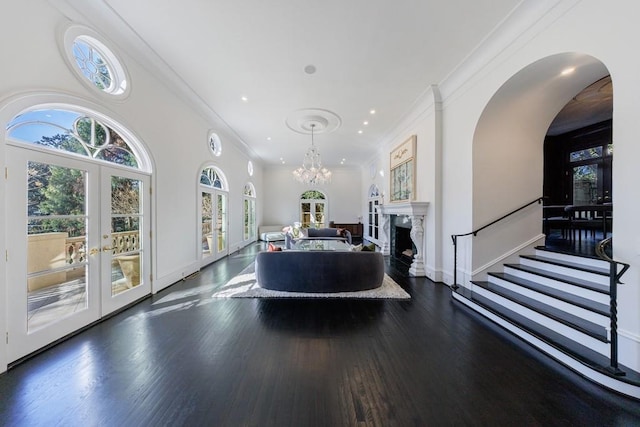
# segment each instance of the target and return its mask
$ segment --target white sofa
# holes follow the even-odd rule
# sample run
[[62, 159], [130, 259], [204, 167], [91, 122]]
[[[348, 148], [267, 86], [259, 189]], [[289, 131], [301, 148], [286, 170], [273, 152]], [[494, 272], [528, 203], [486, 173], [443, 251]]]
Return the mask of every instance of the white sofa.
[[258, 231], [259, 239], [266, 242], [283, 241], [285, 240], [285, 233], [281, 230], [286, 226], [282, 225], [263, 225], [258, 227]]

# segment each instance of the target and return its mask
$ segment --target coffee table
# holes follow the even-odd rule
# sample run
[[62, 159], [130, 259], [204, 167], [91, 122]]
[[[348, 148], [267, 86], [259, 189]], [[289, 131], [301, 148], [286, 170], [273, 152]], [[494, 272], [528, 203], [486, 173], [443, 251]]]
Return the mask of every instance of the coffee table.
[[296, 241], [294, 244], [292, 249], [296, 250], [315, 251], [350, 251], [351, 249], [350, 245], [342, 238], [304, 238]]

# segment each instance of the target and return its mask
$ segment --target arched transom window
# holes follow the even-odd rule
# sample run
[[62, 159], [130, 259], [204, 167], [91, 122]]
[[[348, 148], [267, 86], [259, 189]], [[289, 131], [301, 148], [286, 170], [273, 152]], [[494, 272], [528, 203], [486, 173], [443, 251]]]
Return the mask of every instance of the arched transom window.
[[35, 144], [53, 150], [58, 150], [102, 161], [139, 169], [148, 169], [145, 162], [137, 152], [134, 146], [127, 142], [121, 134], [104, 122], [88, 113], [62, 109], [33, 109], [15, 117], [7, 126], [7, 133], [9, 140], [15, 142]]
[[200, 179], [200, 183], [206, 186], [223, 190], [227, 190], [226, 180], [222, 174], [217, 168], [213, 167], [207, 167], [202, 170]]
[[250, 197], [255, 197], [255, 189], [252, 183], [247, 183], [244, 188], [244, 195]]

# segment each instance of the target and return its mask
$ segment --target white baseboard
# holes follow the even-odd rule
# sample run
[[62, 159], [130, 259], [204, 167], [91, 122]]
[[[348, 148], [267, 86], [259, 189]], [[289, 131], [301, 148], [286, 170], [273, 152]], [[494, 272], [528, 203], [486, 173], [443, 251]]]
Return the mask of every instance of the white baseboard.
[[618, 328], [618, 336], [619, 362], [623, 365], [637, 372], [640, 372], [640, 336], [631, 332]]
[[152, 294], [156, 294], [156, 293], [181, 280], [200, 269], [200, 265], [198, 261], [196, 261], [185, 265], [178, 269], [168, 274], [161, 277], [155, 277], [152, 286]]
[[434, 282], [443, 282], [443, 274], [442, 270], [435, 269], [433, 266], [425, 266], [426, 274], [427, 277]]
[[531, 253], [533, 253], [533, 248], [541, 244], [541, 242], [544, 243], [545, 235], [541, 233], [528, 241], [516, 247], [472, 271], [471, 276], [475, 277], [480, 274], [485, 272], [492, 268], [497, 264], [502, 263], [506, 260], [511, 257], [516, 257], [525, 251], [531, 250]]

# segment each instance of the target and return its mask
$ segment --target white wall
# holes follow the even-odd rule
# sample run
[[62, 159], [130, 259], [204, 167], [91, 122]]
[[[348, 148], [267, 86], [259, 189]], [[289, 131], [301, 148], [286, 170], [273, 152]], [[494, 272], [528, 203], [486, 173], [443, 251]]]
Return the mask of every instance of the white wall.
[[[440, 239], [435, 248], [442, 256], [436, 265], [446, 283], [453, 283], [453, 251], [450, 235], [471, 231], [542, 194], [542, 144], [548, 125], [564, 103], [586, 86], [608, 71], [612, 76], [614, 88], [613, 134], [615, 147], [614, 178], [614, 257], [633, 265], [623, 281], [628, 284], [620, 288], [619, 308], [620, 362], [635, 369], [640, 370], [640, 277], [640, 240], [637, 222], [640, 200], [637, 195], [637, 160], [640, 156], [640, 145], [637, 141], [640, 106], [636, 99], [640, 86], [635, 70], [639, 69], [640, 57], [631, 53], [634, 41], [640, 39], [640, 30], [632, 18], [640, 14], [640, 4], [627, 0], [607, 4], [605, 20], [601, 1], [527, 2], [493, 35], [439, 86], [443, 97], [441, 123], [442, 151], [440, 168], [419, 173], [419, 192], [425, 191], [422, 183], [435, 182], [436, 195], [441, 178], [442, 224], [437, 226]], [[526, 227], [516, 233], [509, 226], [488, 238], [461, 238], [459, 242], [459, 273], [468, 278], [473, 270], [507, 253], [516, 242], [536, 237], [540, 229], [540, 207], [535, 207], [512, 222]], [[391, 133], [385, 149], [374, 162], [384, 162], [390, 148], [402, 141], [408, 132], [418, 132], [419, 157], [423, 155], [421, 140], [437, 139], [427, 114], [420, 116], [420, 104], [409, 116], [419, 117], [411, 126], [409, 118]], [[562, 67], [573, 61], [578, 68], [571, 84], [564, 84], [557, 79]], [[525, 20], [526, 13], [539, 18]]]
[[312, 188], [294, 181], [292, 173], [294, 166], [269, 166], [264, 168], [263, 183], [262, 187], [264, 192], [263, 207], [263, 216], [260, 225], [287, 225], [300, 220], [299, 203], [301, 194], [308, 189], [316, 189], [324, 192], [328, 199], [328, 211], [326, 217], [327, 222], [332, 221], [339, 223], [358, 223], [358, 216], [366, 215], [360, 203], [362, 196], [361, 167], [329, 167], [332, 173], [332, 180], [330, 184], [320, 185]]
[[[503, 126], [507, 135], [520, 136], [524, 140], [504, 139], [495, 131], [495, 157], [482, 150], [494, 150], [492, 143], [482, 143], [484, 137], [475, 138], [487, 130], [480, 127], [483, 112], [496, 92], [516, 74], [542, 59], [566, 53], [578, 53], [576, 60], [587, 55], [602, 63], [612, 75], [614, 90], [614, 106], [613, 129], [615, 149], [614, 174], [614, 257], [633, 265], [623, 281], [631, 286], [621, 286], [619, 301], [620, 362], [637, 370], [640, 368], [640, 318], [637, 314], [640, 303], [640, 290], [638, 274], [640, 250], [637, 221], [640, 202], [637, 196], [637, 179], [633, 178], [636, 160], [640, 153], [640, 145], [637, 140], [640, 106], [636, 101], [640, 85], [633, 75], [639, 64], [637, 56], [628, 54], [631, 41], [640, 39], [640, 32], [631, 17], [640, 13], [640, 4], [624, 0], [607, 6], [604, 20], [601, 2], [582, 1], [578, 2], [564, 2], [499, 53], [459, 88], [446, 94], [444, 115], [444, 229], [464, 232], [504, 213], [509, 202], [503, 195], [526, 194], [534, 195], [535, 188], [541, 188], [541, 144], [539, 153], [531, 150], [561, 104], [548, 104], [538, 97], [555, 97], [560, 89], [551, 79], [543, 80], [548, 87], [527, 84], [540, 78], [539, 72], [550, 73], [550, 68], [539, 69], [528, 79], [519, 80], [520, 102], [530, 101], [528, 105], [519, 105], [516, 97], [511, 112], [504, 110]], [[514, 172], [528, 170], [532, 185], [499, 174], [506, 160]], [[464, 268], [470, 270], [486, 259], [487, 244], [472, 247], [474, 264], [468, 256]], [[547, 112], [534, 108], [528, 120], [518, 120], [516, 110], [525, 111], [533, 105], [548, 105]], [[443, 248], [445, 269], [451, 271], [451, 257], [446, 251], [446, 244]], [[524, 135], [533, 135], [534, 140], [525, 146]], [[456, 158], [447, 156], [454, 152]]]
[[[5, 40], [2, 44], [3, 69], [0, 81], [0, 127], [3, 137], [7, 122], [22, 109], [39, 102], [62, 100], [86, 107], [112, 118], [133, 133], [147, 149], [154, 163], [152, 219], [153, 223], [152, 260], [155, 291], [169, 285], [198, 268], [197, 213], [198, 178], [200, 169], [207, 161], [220, 167], [229, 181], [230, 195], [229, 241], [234, 251], [242, 244], [242, 189], [249, 180], [247, 165], [250, 156], [239, 141], [214, 114], [208, 115], [190, 104], [173, 89], [165, 86], [145, 64], [141, 64], [122, 47], [111, 44], [107, 36], [102, 40], [116, 52], [129, 71], [131, 92], [126, 100], [114, 100], [92, 90], [78, 80], [65, 61], [58, 42], [61, 29], [69, 22], [45, 0], [3, 3], [3, 16], [8, 17], [0, 28], [0, 39]], [[222, 155], [216, 158], [209, 152], [207, 139], [210, 128], [218, 133], [223, 143]], [[262, 191], [262, 169], [259, 164], [252, 180], [259, 196]], [[0, 372], [5, 371], [7, 363], [5, 339], [0, 341]], [[4, 279], [0, 283], [0, 306], [6, 307], [6, 283]], [[0, 240], [6, 247], [4, 212], [2, 208]], [[0, 331], [7, 331], [6, 312], [3, 308], [0, 318]], [[4, 164], [5, 152], [4, 143], [0, 149], [0, 158]], [[3, 256], [0, 266], [3, 278], [6, 267]], [[5, 194], [4, 179], [0, 184], [0, 196]], [[29, 25], [24, 24], [28, 16]]]
[[[383, 179], [375, 177], [376, 182], [382, 181], [378, 188], [385, 193], [384, 203], [389, 204], [390, 185], [389, 180], [390, 152], [405, 141], [412, 135], [416, 135], [415, 174], [415, 201], [422, 202], [429, 202], [428, 211], [423, 225], [426, 242], [423, 255], [427, 277], [436, 281], [442, 281], [441, 260], [441, 248], [442, 236], [440, 232], [441, 220], [442, 195], [441, 178], [442, 152], [441, 121], [441, 104], [438, 89], [434, 86], [424, 94], [416, 107], [391, 134], [380, 153], [380, 157], [370, 162], [369, 166], [378, 167], [383, 164], [384, 175]], [[365, 212], [367, 207], [365, 198], [363, 204]], [[364, 190], [365, 196], [369, 185]]]
[[[473, 147], [473, 226], [476, 230], [509, 212], [543, 196], [543, 146], [548, 127], [561, 108], [588, 85], [609, 74], [607, 68], [595, 58], [583, 54], [568, 53], [551, 56], [537, 61], [520, 71], [497, 90], [481, 114], [474, 136]], [[473, 240], [473, 272], [494, 261], [525, 242], [536, 244], [541, 237], [542, 204], [534, 204], [524, 209], [498, 225], [483, 230]], [[563, 76], [558, 72], [571, 66], [575, 68], [574, 74]]]

